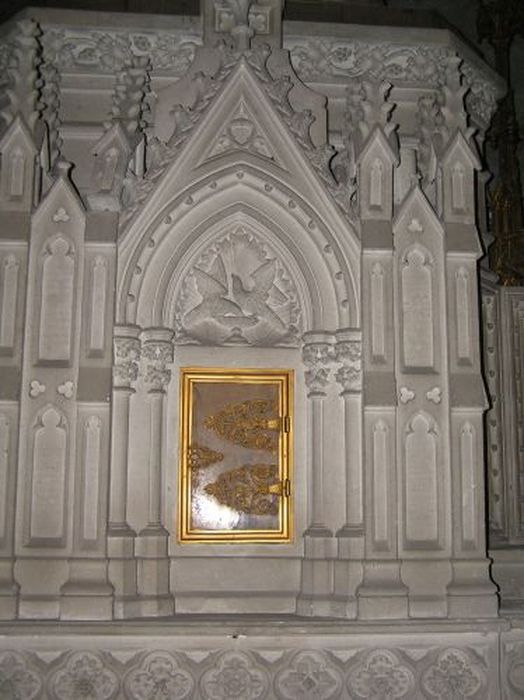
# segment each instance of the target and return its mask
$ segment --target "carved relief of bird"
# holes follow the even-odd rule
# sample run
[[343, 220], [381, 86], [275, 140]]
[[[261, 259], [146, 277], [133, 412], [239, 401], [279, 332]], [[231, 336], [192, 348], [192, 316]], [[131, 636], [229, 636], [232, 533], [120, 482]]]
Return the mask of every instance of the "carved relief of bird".
[[270, 295], [278, 302], [283, 303], [288, 300], [274, 284], [277, 270], [276, 260], [272, 259], [264, 263], [250, 275], [252, 282], [250, 289], [245, 287], [240, 277], [235, 274], [231, 274], [233, 297], [245, 313], [256, 316], [259, 320], [263, 319], [282, 330], [286, 326], [281, 319], [271, 308], [267, 303]]
[[226, 298], [228, 291], [226, 271], [221, 257], [218, 255], [208, 273], [196, 267], [192, 269], [197, 289], [202, 298], [202, 302], [185, 315], [184, 320], [185, 325], [191, 325], [212, 319], [221, 322], [221, 317], [228, 315], [243, 316], [241, 308], [237, 303]]

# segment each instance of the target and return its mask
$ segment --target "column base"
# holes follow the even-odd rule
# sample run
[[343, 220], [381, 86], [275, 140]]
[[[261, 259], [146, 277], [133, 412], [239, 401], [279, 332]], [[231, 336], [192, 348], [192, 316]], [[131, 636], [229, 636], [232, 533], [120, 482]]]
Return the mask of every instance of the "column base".
[[314, 527], [307, 530], [304, 537], [305, 543], [305, 552], [302, 564], [301, 591], [297, 599], [296, 613], [307, 616], [332, 616], [332, 610], [334, 587], [334, 566], [336, 555], [336, 541], [328, 528]]
[[128, 597], [115, 595], [113, 602], [113, 618], [118, 620], [140, 618], [141, 616], [141, 605], [137, 596], [132, 596]]
[[14, 569], [14, 561], [11, 559], [0, 560], [0, 620], [7, 620], [16, 619], [18, 611], [18, 601], [19, 587], [14, 578], [13, 567]]
[[489, 561], [485, 559], [479, 560], [463, 560], [451, 562], [453, 574], [452, 581], [447, 587], [448, 599], [448, 616], [452, 618], [465, 618], [469, 619], [498, 617], [498, 606], [497, 587], [489, 577]]
[[410, 618], [445, 618], [448, 614], [447, 588], [451, 577], [451, 567], [448, 559], [435, 560], [421, 559], [403, 560], [401, 567], [401, 575], [403, 583], [408, 587], [408, 612]]
[[62, 597], [60, 609], [60, 618], [64, 620], [108, 620], [112, 618], [113, 596], [113, 587], [107, 579], [107, 561], [98, 559], [85, 559], [81, 560], [71, 560], [70, 565], [70, 573], [68, 581], [62, 586], [60, 590]]
[[60, 616], [60, 597], [56, 595], [32, 595], [21, 595], [19, 599], [19, 619], [49, 620], [58, 620]]
[[400, 562], [396, 560], [392, 561], [375, 560], [364, 562], [364, 579], [357, 591], [358, 603], [358, 618], [365, 620], [406, 619], [408, 615], [408, 605], [407, 588], [402, 582], [400, 576]]

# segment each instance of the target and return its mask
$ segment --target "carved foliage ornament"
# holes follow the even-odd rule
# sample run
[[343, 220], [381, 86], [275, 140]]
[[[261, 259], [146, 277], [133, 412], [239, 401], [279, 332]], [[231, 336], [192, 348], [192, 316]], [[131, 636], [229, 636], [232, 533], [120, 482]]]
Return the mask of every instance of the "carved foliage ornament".
[[463, 651], [459, 649], [447, 649], [440, 654], [435, 663], [430, 666], [423, 675], [421, 683], [427, 694], [432, 698], [453, 698], [457, 697], [468, 698], [475, 696], [481, 688], [485, 687], [486, 676], [479, 665], [471, 663], [469, 656]]
[[169, 70], [176, 74], [183, 74], [189, 67], [194, 57], [195, 49], [201, 42], [200, 31], [197, 18], [192, 31], [190, 18], [185, 18], [185, 27], [183, 32], [157, 30], [153, 32], [112, 31], [65, 29], [46, 29], [42, 37], [45, 57], [61, 71], [84, 70], [113, 73], [122, 68], [126, 61], [131, 61], [134, 56], [146, 56], [150, 58], [155, 70]]
[[205, 696], [211, 700], [230, 700], [234, 698], [245, 700], [258, 700], [267, 696], [269, 681], [266, 672], [254, 664], [250, 658], [243, 654], [235, 652], [228, 652], [221, 657], [216, 667], [203, 674], [201, 684], [205, 692]]
[[145, 369], [144, 380], [149, 389], [153, 391], [163, 391], [169, 383], [171, 376], [171, 372], [167, 367], [173, 360], [173, 347], [170, 341], [148, 341], [142, 345], [142, 358], [145, 362]]
[[207, 249], [184, 279], [176, 308], [175, 323], [177, 342], [216, 345], [249, 345], [268, 346], [297, 344], [301, 328], [301, 316], [296, 289], [289, 275], [282, 264], [272, 251], [244, 227], [238, 227], [233, 233], [229, 234]]
[[176, 700], [185, 700], [193, 697], [194, 683], [192, 676], [177, 663], [169, 653], [156, 652], [146, 656], [140, 667], [130, 673], [125, 682], [127, 693], [132, 700], [159, 700], [165, 698], [176, 698]]
[[348, 687], [351, 693], [352, 697], [365, 699], [378, 698], [389, 698], [393, 699], [406, 698], [415, 688], [415, 681], [412, 671], [406, 666], [402, 665], [396, 655], [388, 650], [378, 650], [369, 654], [365, 660], [351, 672], [348, 678]]
[[113, 384], [118, 387], [129, 386], [137, 379], [139, 370], [140, 348], [140, 342], [136, 338], [118, 337], [114, 337], [114, 344]]
[[298, 653], [289, 666], [278, 674], [275, 682], [279, 692], [287, 700], [294, 700], [299, 697], [303, 700], [330, 700], [339, 697], [343, 686], [343, 679], [337, 668], [325, 658], [325, 656], [317, 651], [306, 651]]
[[323, 394], [330, 381], [331, 367], [334, 356], [334, 350], [332, 344], [328, 342], [315, 342], [304, 345], [302, 353], [303, 361], [307, 368], [305, 374], [306, 385], [309, 391], [313, 394]]
[[336, 380], [342, 387], [344, 391], [360, 391], [362, 382], [361, 352], [361, 340], [349, 340], [340, 342], [335, 345], [335, 355], [337, 362], [343, 363], [336, 373]]
[[50, 685], [54, 696], [61, 700], [71, 700], [71, 698], [85, 698], [91, 700], [109, 700], [113, 698], [119, 688], [119, 681], [116, 675], [107, 667], [97, 655], [89, 652], [79, 652], [70, 656], [64, 667], [58, 670], [51, 678]]
[[[292, 65], [302, 81], [322, 80], [341, 78], [362, 78], [374, 80], [389, 80], [395, 83], [422, 83], [425, 87], [440, 88], [445, 84], [448, 70], [447, 62], [450, 57], [456, 57], [456, 53], [451, 49], [443, 47], [405, 46], [384, 43], [374, 44], [348, 40], [334, 39], [327, 37], [311, 37], [306, 40], [302, 37], [288, 37], [285, 42], [285, 46], [290, 52]], [[470, 88], [466, 98], [466, 107], [481, 123], [487, 127], [496, 108], [498, 95], [496, 86], [483, 77], [482, 73], [471, 63], [465, 61], [459, 66], [466, 86]]]
[[38, 677], [26, 664], [22, 656], [14, 652], [8, 652], [0, 653], [0, 697], [15, 700], [32, 700], [41, 694], [42, 684]]

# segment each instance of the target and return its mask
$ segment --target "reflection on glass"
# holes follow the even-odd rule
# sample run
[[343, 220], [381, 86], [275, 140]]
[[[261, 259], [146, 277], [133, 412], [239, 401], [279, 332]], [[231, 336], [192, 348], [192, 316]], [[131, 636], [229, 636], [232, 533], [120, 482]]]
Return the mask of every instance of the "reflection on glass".
[[219, 370], [189, 370], [182, 370], [180, 541], [290, 541], [290, 406], [293, 374], [289, 371]]

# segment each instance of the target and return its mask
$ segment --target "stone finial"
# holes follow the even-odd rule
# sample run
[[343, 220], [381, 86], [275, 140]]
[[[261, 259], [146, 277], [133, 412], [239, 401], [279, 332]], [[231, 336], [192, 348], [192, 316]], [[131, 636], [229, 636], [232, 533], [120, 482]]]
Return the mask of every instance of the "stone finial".
[[149, 91], [149, 78], [150, 62], [148, 56], [133, 56], [131, 60], [125, 63], [121, 70], [116, 74], [116, 82], [113, 94], [110, 120], [104, 125], [107, 131], [116, 122], [120, 123], [128, 137], [133, 138], [144, 130], [147, 125], [146, 116], [149, 109], [147, 98]]
[[456, 56], [452, 56], [447, 59], [446, 72], [446, 81], [442, 91], [444, 99], [442, 110], [450, 136], [457, 130], [461, 130], [465, 133], [468, 126], [467, 121], [467, 113], [465, 107], [465, 95], [468, 91], [468, 87], [464, 83], [461, 69], [462, 59]]
[[59, 113], [60, 109], [60, 84], [61, 78], [60, 74], [56, 68], [51, 62], [46, 61], [42, 64], [41, 71], [43, 82], [42, 86], [43, 116], [48, 128], [49, 150], [49, 166], [51, 169], [60, 156], [63, 141], [60, 134], [60, 128], [61, 122]]
[[282, 43], [281, 32], [281, 20], [284, 0], [221, 0], [204, 0], [204, 44], [213, 46], [225, 40], [230, 42], [231, 46], [234, 50], [243, 52], [250, 49], [253, 41], [259, 40], [263, 43], [280, 48]]

